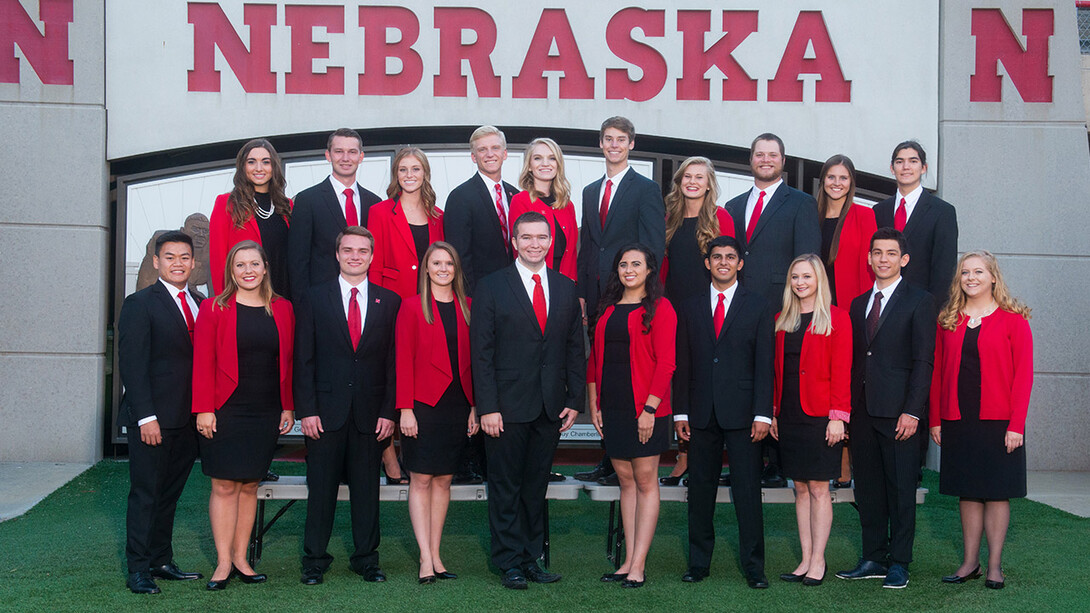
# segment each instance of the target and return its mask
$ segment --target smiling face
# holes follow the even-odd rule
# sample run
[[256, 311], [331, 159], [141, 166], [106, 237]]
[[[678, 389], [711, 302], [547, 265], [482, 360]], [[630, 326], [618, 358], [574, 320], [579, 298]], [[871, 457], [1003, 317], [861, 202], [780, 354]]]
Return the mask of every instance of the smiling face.
[[339, 136], [334, 136], [330, 146], [325, 153], [326, 160], [330, 162], [332, 169], [332, 173], [337, 180], [343, 184], [350, 185], [355, 181], [358, 168], [364, 157], [359, 140], [353, 137]]
[[695, 163], [688, 166], [682, 175], [680, 185], [683, 195], [686, 200], [699, 200], [702, 202], [710, 188], [710, 173], [708, 167], [702, 164]]
[[518, 224], [515, 229], [516, 234], [512, 238], [512, 244], [518, 253], [518, 257], [524, 266], [533, 270], [538, 270], [546, 258], [551, 242], [550, 229], [548, 223], [543, 221], [531, 221]]
[[709, 269], [714, 283], [718, 285], [720, 290], [728, 288], [736, 281], [738, 272], [742, 269], [744, 263], [740, 258], [738, 253], [733, 247], [727, 246], [714, 247], [711, 253], [705, 260], [705, 266]]
[[539, 144], [534, 146], [530, 153], [530, 157], [529, 166], [531, 174], [536, 181], [548, 183], [554, 180], [557, 176], [558, 164], [557, 158], [550, 147], [544, 144]]
[[195, 267], [195, 262], [190, 245], [183, 242], [166, 242], [161, 247], [158, 254], [153, 257], [152, 263], [162, 280], [180, 289], [185, 287]]
[[630, 138], [628, 134], [616, 128], [610, 127], [605, 129], [600, 138], [600, 147], [608, 163], [614, 165], [621, 165], [627, 163], [629, 153], [634, 147], [634, 140]]
[[848, 193], [851, 188], [851, 175], [846, 166], [839, 164], [830, 168], [823, 179], [823, 188], [826, 195], [831, 201], [837, 202], [846, 198]]
[[963, 262], [960, 272], [960, 285], [963, 292], [971, 299], [991, 295], [994, 289], [995, 279], [984, 260], [979, 257], [969, 257]]
[[792, 268], [790, 274], [790, 282], [792, 290], [799, 299], [804, 300], [815, 296], [817, 289], [817, 280], [815, 271], [811, 263], [807, 261], [802, 261], [796, 263]]
[[255, 249], [242, 249], [237, 251], [231, 265], [232, 275], [235, 282], [239, 289], [252, 291], [258, 289], [267, 273], [265, 263], [259, 251]]
[[429, 257], [426, 266], [428, 276], [433, 286], [444, 287], [452, 286], [455, 276], [455, 266], [453, 258], [449, 252], [441, 248], [436, 248]]
[[247, 179], [254, 187], [255, 191], [264, 193], [268, 191], [269, 186], [269, 182], [272, 178], [273, 168], [272, 156], [269, 151], [262, 147], [255, 147], [248, 152], [244, 164], [245, 175]]
[[923, 174], [927, 171], [927, 165], [922, 162], [919, 152], [911, 147], [904, 147], [895, 154], [891, 168], [894, 177], [902, 194], [908, 194], [921, 184]]
[[784, 165], [784, 158], [776, 141], [770, 140], [760, 140], [754, 143], [750, 161], [755, 181], [766, 184], [774, 183], [781, 177]]
[[403, 193], [413, 193], [418, 191], [423, 185], [425, 175], [423, 165], [415, 156], [409, 155], [399, 161], [396, 171], [399, 185]]
[[909, 254], [901, 252], [898, 240], [880, 239], [873, 241], [868, 257], [868, 262], [879, 281], [895, 281], [900, 274], [902, 268], [909, 262]]
[[373, 256], [373, 249], [372, 240], [365, 236], [346, 234], [341, 239], [336, 255], [341, 274], [345, 279], [356, 284], [366, 278]]
[[477, 139], [471, 143], [471, 157], [480, 172], [496, 181], [500, 179], [503, 163], [507, 158], [507, 149], [502, 139], [497, 134], [490, 134]]
[[647, 279], [649, 274], [649, 270], [645, 254], [638, 250], [630, 250], [621, 255], [617, 271], [621, 283], [626, 289], [635, 290], [642, 288], [646, 285]]

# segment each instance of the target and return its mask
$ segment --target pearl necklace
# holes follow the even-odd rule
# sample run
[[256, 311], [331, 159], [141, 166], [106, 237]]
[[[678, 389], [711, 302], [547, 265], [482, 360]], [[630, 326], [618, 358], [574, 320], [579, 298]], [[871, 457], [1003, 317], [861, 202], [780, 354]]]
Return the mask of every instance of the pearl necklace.
[[262, 219], [269, 219], [273, 214], [275, 210], [275, 206], [271, 205], [270, 209], [266, 211], [266, 210], [262, 208], [255, 198], [254, 200], [255, 210], [256, 215]]

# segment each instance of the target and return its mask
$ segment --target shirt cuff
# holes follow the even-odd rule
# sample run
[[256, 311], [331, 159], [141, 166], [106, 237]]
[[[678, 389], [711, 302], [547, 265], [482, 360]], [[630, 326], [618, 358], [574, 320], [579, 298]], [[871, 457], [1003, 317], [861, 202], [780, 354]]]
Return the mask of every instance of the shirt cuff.
[[915, 416], [911, 414], [905, 413], [901, 413], [904, 415], [906, 415], [913, 419], [917, 421], [919, 421], [919, 417]]
[[846, 411], [838, 410], [830, 410], [828, 417], [831, 420], [838, 420], [842, 421], [846, 423], [850, 422], [850, 412]]
[[688, 420], [688, 415], [686, 414], [674, 414], [673, 417], [675, 422], [687, 422]]
[[754, 418], [754, 422], [764, 423], [767, 424], [771, 424], [772, 422], [771, 418], [763, 416], [755, 416]]
[[153, 415], [139, 420], [137, 423], [138, 426], [142, 426], [146, 424], [157, 420], [157, 416]]

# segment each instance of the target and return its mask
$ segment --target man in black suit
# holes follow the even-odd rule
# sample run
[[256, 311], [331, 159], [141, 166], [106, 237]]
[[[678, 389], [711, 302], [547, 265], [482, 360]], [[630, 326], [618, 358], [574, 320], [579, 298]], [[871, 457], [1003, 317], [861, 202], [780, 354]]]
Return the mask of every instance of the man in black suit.
[[341, 272], [336, 279], [310, 289], [296, 304], [296, 320], [294, 385], [296, 412], [306, 439], [308, 495], [301, 582], [307, 585], [319, 585], [333, 558], [326, 552], [332, 529], [339, 485], [346, 481], [350, 492], [354, 551], [350, 558], [350, 568], [372, 583], [386, 581], [379, 565], [379, 486], [380, 442], [391, 435], [394, 427], [395, 375], [394, 327], [401, 300], [396, 294], [368, 281], [367, 274], [373, 256], [374, 238], [366, 228], [351, 225], [336, 240], [336, 256]]
[[689, 568], [681, 580], [696, 583], [708, 577], [715, 536], [713, 520], [724, 445], [731, 465], [731, 492], [738, 524], [741, 565], [750, 588], [768, 588], [764, 567], [763, 516], [761, 502], [761, 441], [769, 433], [772, 416], [773, 375], [773, 319], [764, 297], [737, 283], [738, 274], [746, 263], [737, 239], [722, 235], [708, 244], [705, 263], [713, 276], [709, 294], [693, 298], [680, 306], [678, 321], [677, 369], [674, 380], [674, 420], [679, 439], [689, 441]]
[[492, 561], [503, 573], [503, 586], [513, 589], [526, 589], [528, 581], [550, 583], [560, 580], [560, 574], [546, 572], [537, 564], [543, 550], [545, 498], [552, 460], [561, 432], [568, 429], [584, 406], [586, 366], [581, 314], [575, 284], [544, 264], [551, 240], [550, 224], [542, 214], [528, 211], [516, 220], [512, 242], [518, 253], [515, 263], [481, 280], [472, 306], [471, 341], [475, 400], [488, 455], [488, 499]]
[[880, 228], [872, 237], [868, 261], [877, 279], [873, 289], [852, 301], [850, 309], [853, 337], [851, 432], [856, 497], [862, 530], [862, 555], [855, 569], [836, 573], [841, 579], [885, 578], [883, 588], [904, 588], [908, 582], [915, 527], [915, 496], [920, 453], [919, 438], [927, 434], [917, 426], [925, 411], [932, 377], [936, 315], [933, 296], [902, 278], [901, 271], [909, 262], [904, 235], [891, 228]]
[[357, 170], [364, 157], [361, 137], [355, 130], [340, 128], [329, 136], [325, 156], [331, 165], [331, 174], [327, 179], [298, 193], [295, 197], [288, 237], [289, 273], [291, 287], [301, 294], [308, 288], [331, 281], [337, 277], [339, 268], [336, 258], [335, 238], [348, 226], [366, 226], [369, 208], [382, 199], [358, 184], [356, 180]]
[[873, 206], [878, 228], [889, 227], [902, 232], [907, 242], [907, 252], [911, 257], [911, 262], [903, 268], [902, 274], [909, 283], [929, 292], [940, 306], [946, 303], [955, 271], [957, 256], [958, 228], [955, 207], [932, 195], [922, 188], [922, 177], [927, 172], [926, 153], [917, 141], [906, 141], [897, 145], [891, 158], [891, 170], [898, 184], [897, 194]]
[[201, 578], [202, 574], [182, 572], [173, 561], [172, 536], [176, 506], [197, 455], [197, 440], [192, 410], [193, 324], [202, 296], [188, 289], [188, 281], [195, 267], [192, 239], [181, 231], [164, 232], [157, 240], [152, 264], [159, 274], [157, 282], [126, 297], [117, 324], [119, 369], [124, 391], [120, 407], [120, 423], [126, 427], [129, 448], [130, 490], [128, 498], [126, 555], [128, 568], [127, 586], [134, 593], [154, 594], [161, 592], [152, 577], [170, 580], [192, 580]]

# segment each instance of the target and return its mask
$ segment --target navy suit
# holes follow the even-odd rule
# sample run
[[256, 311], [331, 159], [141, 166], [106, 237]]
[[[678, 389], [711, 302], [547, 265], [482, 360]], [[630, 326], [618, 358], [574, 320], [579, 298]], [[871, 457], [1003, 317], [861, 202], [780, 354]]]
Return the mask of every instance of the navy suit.
[[[336, 236], [347, 227], [345, 214], [329, 177], [327, 179], [298, 193], [295, 197], [288, 237], [288, 272], [292, 288], [300, 294], [309, 288], [334, 279], [339, 275], [339, 267], [336, 258]], [[369, 208], [381, 200], [377, 195], [365, 189], [357, 183], [356, 187], [359, 194], [359, 225], [366, 228]]]

